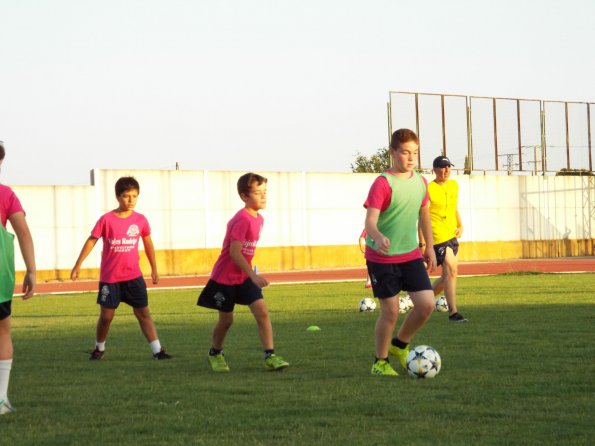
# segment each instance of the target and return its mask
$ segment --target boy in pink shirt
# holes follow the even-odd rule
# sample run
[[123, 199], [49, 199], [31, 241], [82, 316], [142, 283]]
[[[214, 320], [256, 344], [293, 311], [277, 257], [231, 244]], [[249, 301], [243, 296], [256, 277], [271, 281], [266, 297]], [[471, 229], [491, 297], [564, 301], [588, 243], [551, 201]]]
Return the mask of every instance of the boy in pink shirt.
[[269, 282], [253, 270], [251, 263], [263, 225], [263, 217], [257, 212], [266, 207], [266, 189], [267, 179], [254, 173], [247, 173], [239, 178], [237, 185], [239, 196], [246, 206], [236, 213], [228, 223], [221, 253], [213, 269], [210, 279], [200, 295], [196, 305], [218, 310], [219, 318], [212, 333], [212, 344], [208, 358], [212, 370], [216, 372], [230, 372], [223, 353], [223, 346], [226, 335], [233, 322], [233, 312], [235, 304], [248, 305], [257, 323], [259, 334], [264, 351], [265, 367], [269, 370], [282, 370], [290, 365], [274, 352], [272, 327], [267, 307], [263, 299], [262, 288], [268, 286]]
[[155, 252], [150, 234], [151, 230], [147, 219], [141, 214], [134, 211], [140, 189], [139, 183], [132, 177], [122, 177], [116, 181], [115, 191], [119, 207], [101, 217], [96, 224], [84, 245], [71, 273], [71, 280], [77, 280], [82, 263], [92, 250], [99, 238], [103, 239], [103, 246], [97, 303], [101, 306], [100, 315], [97, 322], [95, 350], [90, 355], [90, 360], [101, 360], [104, 354], [106, 338], [117, 307], [121, 301], [131, 306], [145, 337], [149, 343], [154, 359], [160, 360], [171, 359], [171, 357], [160, 344], [154, 324], [149, 311], [146, 285], [139, 266], [138, 241], [142, 240], [147, 257], [151, 266], [151, 275], [153, 284], [157, 284], [159, 279], [155, 258]]
[[[33, 240], [25, 217], [25, 213], [17, 196], [9, 187], [0, 184], [0, 218], [1, 222], [0, 233], [0, 364], [0, 415], [11, 413], [15, 411], [7, 397], [9, 382], [13, 359], [13, 347], [11, 333], [11, 306], [15, 284], [14, 245], [14, 235], [6, 232], [6, 224], [9, 220], [17, 237], [26, 268], [22, 287], [23, 299], [28, 299], [33, 296], [36, 284], [36, 270]], [[5, 158], [4, 144], [0, 140], [0, 166]]]

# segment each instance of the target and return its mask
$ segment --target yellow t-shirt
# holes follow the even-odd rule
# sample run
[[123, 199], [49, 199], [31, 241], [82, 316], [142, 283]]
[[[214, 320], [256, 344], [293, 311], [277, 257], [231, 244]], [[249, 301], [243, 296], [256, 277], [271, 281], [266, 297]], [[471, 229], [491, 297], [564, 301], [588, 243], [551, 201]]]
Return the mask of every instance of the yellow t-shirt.
[[431, 217], [433, 238], [434, 244], [442, 243], [454, 238], [457, 227], [457, 221], [456, 216], [458, 200], [458, 183], [453, 180], [447, 180], [444, 184], [439, 184], [432, 180], [428, 185], [428, 192], [430, 200], [430, 205], [429, 209]]

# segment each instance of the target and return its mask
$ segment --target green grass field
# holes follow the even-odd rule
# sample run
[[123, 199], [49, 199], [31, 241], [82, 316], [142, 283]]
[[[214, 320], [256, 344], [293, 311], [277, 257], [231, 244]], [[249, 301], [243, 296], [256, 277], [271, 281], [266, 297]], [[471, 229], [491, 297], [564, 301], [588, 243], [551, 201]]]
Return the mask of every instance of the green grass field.
[[[430, 344], [442, 354], [443, 368], [434, 380], [415, 380], [403, 372], [395, 379], [370, 376], [373, 353], [373, 331], [377, 313], [358, 313], [357, 302], [368, 293], [362, 282], [270, 286], [264, 293], [272, 316], [277, 352], [291, 362], [291, 368], [279, 373], [265, 372], [255, 324], [246, 308], [239, 309], [225, 348], [231, 374], [212, 374], [205, 359], [216, 314], [195, 306], [198, 290], [152, 291], [149, 303], [163, 344], [176, 358], [172, 361], [152, 361], [150, 352], [129, 307], [122, 306], [113, 323], [104, 361], [91, 363], [87, 358], [94, 342], [94, 327], [98, 312], [94, 294], [39, 296], [27, 302], [16, 300], [13, 305], [13, 331], [15, 356], [9, 394], [17, 412], [0, 418], [1, 445], [111, 445], [134, 444], [157, 445], [266, 445], [281, 444], [304, 445], [396, 445], [470, 444], [485, 445], [547, 444], [584, 445], [593, 444], [595, 401], [595, 274], [523, 274], [462, 278], [459, 282], [459, 308], [471, 322], [464, 324], [449, 324], [446, 314], [434, 313], [412, 344]], [[320, 325], [320, 332], [306, 332], [308, 325]]]

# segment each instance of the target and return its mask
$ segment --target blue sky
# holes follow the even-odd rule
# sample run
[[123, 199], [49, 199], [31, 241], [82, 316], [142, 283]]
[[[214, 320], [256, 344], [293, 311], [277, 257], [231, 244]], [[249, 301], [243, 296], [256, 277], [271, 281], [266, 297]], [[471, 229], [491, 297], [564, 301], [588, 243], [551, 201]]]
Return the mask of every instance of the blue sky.
[[88, 184], [91, 168], [173, 169], [177, 161], [182, 169], [222, 169], [266, 171], [348, 171], [357, 151], [368, 155], [387, 144], [386, 104], [389, 90], [584, 101], [595, 102], [595, 60], [593, 56], [595, 4], [592, 0], [542, 1], [399, 1], [169, 0], [90, 1], [86, 0], [0, 0], [0, 138], [8, 150], [0, 179], [4, 184]]

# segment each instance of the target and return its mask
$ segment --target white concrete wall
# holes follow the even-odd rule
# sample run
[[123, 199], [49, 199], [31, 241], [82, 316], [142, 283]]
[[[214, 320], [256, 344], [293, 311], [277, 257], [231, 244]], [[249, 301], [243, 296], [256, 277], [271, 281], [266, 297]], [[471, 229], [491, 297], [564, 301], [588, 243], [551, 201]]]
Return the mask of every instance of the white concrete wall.
[[[96, 218], [95, 191], [92, 186], [19, 186], [12, 188], [18, 196], [25, 210], [29, 226], [34, 240], [37, 268], [41, 270], [50, 270], [62, 268], [72, 268], [85, 240], [89, 235]], [[86, 263], [90, 268], [99, 267], [100, 249], [90, 255]], [[15, 242], [15, 266], [17, 271], [25, 269], [16, 239]]]
[[[113, 190], [115, 182], [121, 176], [132, 175], [139, 181], [141, 188], [137, 211], [146, 215], [152, 227], [155, 246], [160, 249], [216, 248], [221, 246], [228, 219], [244, 205], [237, 194], [237, 180], [245, 171], [129, 171], [99, 170], [94, 172], [95, 186], [98, 192], [98, 215], [115, 207], [116, 203]], [[364, 214], [363, 203], [376, 174], [351, 174], [280, 172], [258, 172], [268, 179], [267, 209], [263, 213], [266, 225], [258, 246], [299, 246], [355, 244], [362, 229]]]
[[[229, 171], [93, 170], [93, 186], [24, 186], [13, 187], [24, 206], [35, 242], [38, 270], [71, 269], [83, 244], [100, 215], [116, 207], [114, 184], [120, 176], [133, 175], [140, 181], [141, 189], [137, 210], [147, 216], [152, 227], [155, 247], [160, 250], [219, 248], [223, 239], [227, 221], [243, 205], [236, 192], [237, 177], [246, 172]], [[503, 241], [577, 239], [593, 238], [595, 230], [595, 182], [593, 177], [551, 176], [459, 176], [452, 177], [459, 182], [459, 209], [465, 225], [465, 231], [462, 241]], [[362, 205], [376, 174], [275, 172], [258, 172], [268, 178], [268, 204], [265, 212], [265, 226], [259, 246], [315, 246], [356, 244], [364, 223], [365, 210]], [[85, 268], [98, 268], [101, 249], [100, 241], [85, 263]], [[17, 255], [17, 270], [24, 269], [22, 259]]]

